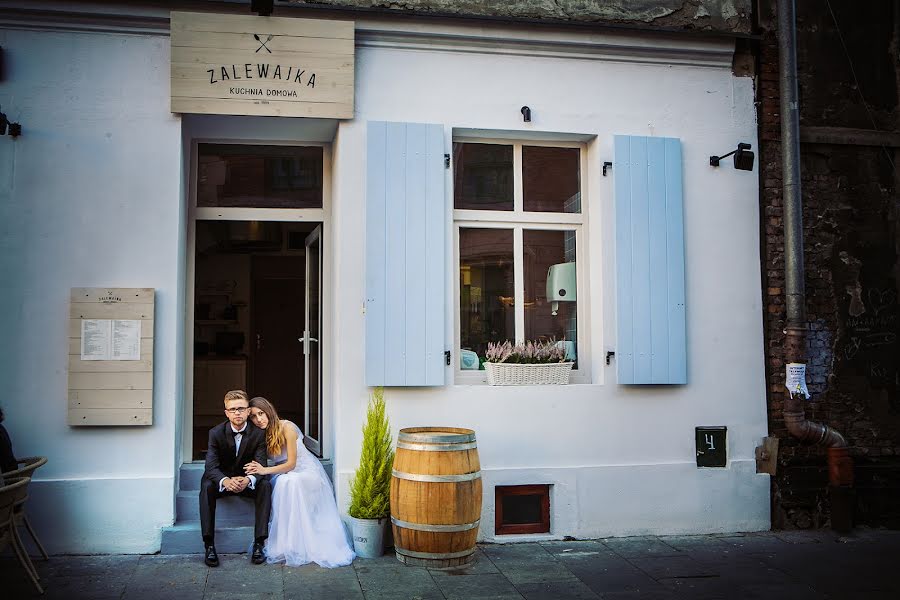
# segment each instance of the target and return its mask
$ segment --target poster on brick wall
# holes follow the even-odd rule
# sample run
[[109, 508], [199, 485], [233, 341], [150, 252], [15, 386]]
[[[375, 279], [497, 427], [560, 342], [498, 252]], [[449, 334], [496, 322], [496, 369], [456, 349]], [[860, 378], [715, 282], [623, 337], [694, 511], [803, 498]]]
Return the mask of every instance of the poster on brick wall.
[[789, 392], [792, 397], [797, 394], [801, 394], [807, 399], [811, 398], [807, 387], [806, 380], [806, 365], [802, 363], [788, 363], [786, 366], [786, 386]]

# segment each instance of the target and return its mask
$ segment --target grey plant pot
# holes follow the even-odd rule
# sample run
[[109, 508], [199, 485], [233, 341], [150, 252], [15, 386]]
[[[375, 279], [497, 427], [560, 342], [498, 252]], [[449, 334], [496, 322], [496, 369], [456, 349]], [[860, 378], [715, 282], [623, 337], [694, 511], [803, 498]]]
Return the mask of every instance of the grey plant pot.
[[354, 549], [358, 557], [365, 558], [376, 558], [382, 556], [384, 552], [385, 533], [388, 520], [386, 516], [380, 519], [360, 519], [350, 516]]

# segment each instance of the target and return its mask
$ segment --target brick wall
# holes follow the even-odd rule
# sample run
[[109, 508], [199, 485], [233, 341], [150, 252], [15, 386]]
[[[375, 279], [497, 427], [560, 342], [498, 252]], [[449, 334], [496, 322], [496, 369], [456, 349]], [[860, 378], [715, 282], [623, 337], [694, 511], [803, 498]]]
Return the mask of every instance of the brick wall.
[[[808, 334], [808, 381], [812, 399], [806, 405], [807, 418], [833, 426], [848, 439], [856, 466], [856, 523], [900, 527], [900, 314], [898, 296], [900, 242], [897, 162], [900, 155], [895, 148], [874, 145], [803, 143], [801, 153]], [[798, 71], [801, 106], [801, 139], [808, 138], [820, 127], [889, 131], [898, 132], [898, 30], [898, 2], [856, 3], [845, 0], [831, 0], [834, 18], [824, 2], [798, 1]], [[780, 529], [828, 526], [827, 472], [824, 449], [799, 445], [786, 433], [781, 414], [784, 391], [784, 249], [777, 46], [773, 3], [760, 3], [760, 25], [763, 38], [759, 45], [758, 82], [760, 145], [761, 209], [763, 213], [763, 260], [768, 399], [770, 432], [781, 439], [778, 473], [773, 480], [773, 526]]]

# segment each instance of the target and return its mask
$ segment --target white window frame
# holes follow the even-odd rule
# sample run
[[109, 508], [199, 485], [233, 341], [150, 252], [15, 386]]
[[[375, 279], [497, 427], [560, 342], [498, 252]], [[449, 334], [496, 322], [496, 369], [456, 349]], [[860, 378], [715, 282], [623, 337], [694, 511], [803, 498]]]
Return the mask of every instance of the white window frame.
[[[525, 328], [524, 293], [523, 230], [575, 230], [576, 252], [577, 304], [576, 310], [577, 330], [578, 368], [571, 371], [570, 383], [591, 383], [591, 356], [589, 344], [590, 320], [589, 284], [587, 286], [588, 260], [587, 144], [578, 142], [460, 137], [454, 137], [452, 142], [505, 145], [513, 147], [514, 206], [512, 211], [465, 209], [453, 209], [453, 254], [454, 276], [453, 281], [454, 349], [454, 383], [462, 385], [487, 384], [486, 371], [462, 370], [460, 366], [461, 331], [459, 274], [460, 270], [459, 234], [461, 228], [509, 229], [513, 231], [515, 322], [516, 341], [523, 341]], [[537, 146], [580, 149], [580, 175], [581, 213], [528, 212], [524, 211], [522, 150], [523, 146]], [[455, 203], [455, 193], [450, 200]]]

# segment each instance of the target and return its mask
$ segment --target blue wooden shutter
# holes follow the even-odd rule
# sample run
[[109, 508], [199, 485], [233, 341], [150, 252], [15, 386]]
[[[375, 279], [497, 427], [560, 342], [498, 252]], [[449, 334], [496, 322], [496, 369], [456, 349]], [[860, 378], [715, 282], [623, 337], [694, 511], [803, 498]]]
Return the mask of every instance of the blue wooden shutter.
[[681, 144], [679, 139], [635, 136], [615, 136], [615, 163], [613, 173], [615, 177], [617, 321], [616, 363], [618, 384], [683, 384], [687, 382], [686, 352], [684, 244]]
[[444, 384], [445, 250], [446, 213], [445, 208], [443, 127], [439, 125], [403, 123], [369, 122], [367, 133], [366, 264], [366, 384], [372, 386], [431, 386]]

